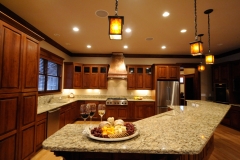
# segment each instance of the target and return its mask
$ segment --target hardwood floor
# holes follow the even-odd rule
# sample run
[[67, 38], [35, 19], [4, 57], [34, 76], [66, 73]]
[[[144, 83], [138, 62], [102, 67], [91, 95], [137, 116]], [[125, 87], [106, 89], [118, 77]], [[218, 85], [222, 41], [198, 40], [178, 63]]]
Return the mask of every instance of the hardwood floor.
[[[208, 160], [240, 160], [240, 132], [222, 125], [219, 125], [216, 129], [214, 133], [214, 147], [213, 151]], [[59, 157], [55, 157], [53, 153], [47, 150], [42, 149], [30, 160], [63, 160], [63, 158]], [[77, 121], [76, 124], [83, 123], [82, 121]], [[94, 123], [98, 123], [100, 122], [96, 122]]]

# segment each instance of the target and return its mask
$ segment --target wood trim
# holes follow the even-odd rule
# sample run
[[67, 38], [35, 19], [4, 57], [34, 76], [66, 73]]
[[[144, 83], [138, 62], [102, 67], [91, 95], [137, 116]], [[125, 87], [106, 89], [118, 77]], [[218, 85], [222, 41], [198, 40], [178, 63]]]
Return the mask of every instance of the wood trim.
[[[5, 22], [14, 27], [20, 30], [26, 34], [34, 38], [34, 39], [38, 39], [36, 40], [40, 41], [44, 40], [44, 38], [40, 36], [40, 35], [29, 29], [20, 23], [10, 17], [1, 11], [0, 12], [0, 19]], [[0, 7], [2, 7], [1, 5], [0, 3]]]
[[58, 64], [61, 65], [63, 65], [63, 60], [65, 59], [61, 57], [43, 48], [40, 48], [40, 57], [48, 60]]

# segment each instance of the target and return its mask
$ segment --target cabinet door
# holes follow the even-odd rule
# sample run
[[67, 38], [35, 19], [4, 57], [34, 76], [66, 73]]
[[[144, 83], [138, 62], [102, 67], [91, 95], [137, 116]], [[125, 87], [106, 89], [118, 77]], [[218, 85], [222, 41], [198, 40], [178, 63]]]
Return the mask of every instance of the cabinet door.
[[107, 89], [107, 66], [100, 66], [99, 79], [99, 89]]
[[73, 84], [73, 88], [77, 88], [75, 89], [79, 88], [82, 88], [82, 78], [83, 80], [82, 73], [82, 65], [77, 63], [74, 63], [74, 71]]
[[65, 126], [65, 112], [61, 112], [63, 113], [60, 113], [59, 127], [59, 129], [60, 129]]
[[213, 66], [212, 69], [213, 77], [212, 75], [213, 83], [215, 83], [219, 82], [220, 77], [219, 74], [219, 67], [217, 66]]
[[91, 67], [89, 66], [83, 66], [84, 71], [83, 74], [83, 88], [88, 89], [90, 88], [91, 80], [91, 69], [90, 71]]
[[135, 102], [128, 102], [128, 113], [129, 111], [128, 117], [129, 115], [128, 119], [133, 120], [135, 120]]
[[160, 79], [167, 79], [168, 77], [168, 66], [157, 66], [157, 78]]
[[22, 75], [22, 92], [38, 91], [38, 82], [39, 64], [39, 42], [32, 38], [28, 36], [27, 35], [24, 39], [24, 49], [23, 56]]
[[4, 139], [0, 140], [0, 159], [3, 160], [15, 160], [19, 158], [16, 158], [16, 149], [17, 139], [16, 134], [13, 135], [8, 137]]
[[0, 93], [4, 93], [19, 92], [21, 88], [21, 72], [22, 58], [23, 50], [22, 52], [23, 40], [23, 35], [20, 31], [1, 21], [0, 24], [0, 49], [1, 47], [0, 54]]
[[136, 67], [136, 74], [135, 78], [136, 78], [135, 82], [136, 86], [134, 87], [137, 89], [144, 89], [144, 68], [142, 67]]
[[64, 81], [63, 88], [66, 89], [72, 89], [73, 87], [74, 79], [73, 81], [74, 70], [74, 66], [72, 62], [64, 62]]
[[127, 119], [129, 118], [128, 114], [129, 114], [128, 110], [128, 106], [123, 106], [125, 107], [117, 107], [117, 117], [115, 118], [120, 119], [124, 119], [122, 120]]
[[22, 127], [28, 125], [34, 124], [36, 120], [37, 111], [37, 107], [38, 93], [36, 92], [31, 92], [29, 93], [23, 93], [22, 96], [22, 101], [21, 112], [21, 116], [20, 120], [21, 120], [20, 126]]
[[222, 64], [224, 65], [220, 65], [220, 82], [226, 82], [227, 83], [229, 79], [229, 65], [227, 64]]
[[106, 120], [108, 117], [114, 117], [114, 119], [117, 119], [118, 115], [117, 107], [113, 106], [107, 106], [106, 108], [106, 112], [104, 117], [102, 118]]
[[[19, 94], [15, 93], [16, 94], [0, 94], [0, 135], [11, 134], [16, 134], [18, 126], [17, 121], [18, 123], [19, 117], [20, 107], [20, 98]], [[1, 142], [1, 138], [0, 136], [0, 140]]]
[[230, 117], [231, 127], [235, 129], [240, 130], [240, 108], [235, 106], [231, 106], [229, 113], [230, 111]]
[[98, 89], [99, 87], [99, 67], [97, 66], [92, 66], [91, 71], [91, 75], [89, 80], [91, 84], [90, 83], [90, 88], [94, 89]]
[[136, 121], [137, 119], [141, 119], [149, 117], [154, 115], [155, 113], [155, 111], [154, 102], [135, 102], [135, 110], [134, 108], [135, 116]]
[[20, 132], [19, 136], [20, 134], [19, 153], [20, 153], [19, 156], [20, 158], [18, 159], [28, 159], [32, 156], [34, 155], [35, 151], [35, 125], [33, 125], [27, 128], [25, 128]]
[[168, 66], [168, 73], [169, 71], [168, 76], [169, 79], [174, 79], [179, 80], [180, 76], [180, 67], [178, 66]]
[[149, 67], [145, 67], [144, 82], [144, 89], [150, 89], [151, 91], [152, 87], [152, 70], [150, 65]]
[[127, 83], [127, 88], [130, 89], [135, 89], [136, 88], [135, 85], [136, 87], [135, 82], [136, 84], [135, 80], [136, 82], [135, 75], [136, 71], [135, 67], [131, 66], [126, 67], [128, 68]]
[[47, 121], [46, 119], [38, 122], [37, 121], [36, 130], [36, 150], [39, 150], [42, 146], [42, 142], [46, 139], [47, 135]]

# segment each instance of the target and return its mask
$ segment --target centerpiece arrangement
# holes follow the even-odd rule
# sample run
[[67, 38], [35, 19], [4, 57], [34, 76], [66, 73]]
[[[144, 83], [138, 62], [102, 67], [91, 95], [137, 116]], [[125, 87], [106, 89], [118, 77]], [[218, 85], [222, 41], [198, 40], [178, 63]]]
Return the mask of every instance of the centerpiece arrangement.
[[106, 120], [108, 121], [101, 121], [98, 126], [95, 127], [91, 129], [89, 129], [89, 132], [88, 137], [89, 137], [93, 139], [105, 141], [113, 141], [124, 140], [129, 139], [137, 135], [138, 135], [138, 131], [136, 127], [133, 123], [129, 122], [124, 122], [122, 119], [114, 120], [114, 117], [110, 117]]

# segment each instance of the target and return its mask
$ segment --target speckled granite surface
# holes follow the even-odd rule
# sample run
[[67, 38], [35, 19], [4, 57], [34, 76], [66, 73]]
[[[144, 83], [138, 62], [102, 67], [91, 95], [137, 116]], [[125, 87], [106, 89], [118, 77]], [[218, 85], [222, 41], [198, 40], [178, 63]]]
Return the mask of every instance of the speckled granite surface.
[[160, 114], [141, 120], [134, 122], [138, 127], [140, 131], [140, 135], [129, 140], [118, 142], [104, 142], [90, 139], [83, 135], [82, 132], [85, 126], [80, 124], [69, 124], [64, 127], [43, 142], [43, 148], [55, 151], [63, 151], [86, 152], [95, 152], [128, 153], [145, 153], [152, 154], [150, 153], [165, 154], [198, 154], [205, 145], [222, 119], [231, 106], [222, 104], [203, 101], [189, 101], [188, 106], [171, 106], [174, 110]]
[[[61, 97], [62, 99], [57, 98], [59, 97], [54, 98], [51, 94], [51, 96], [43, 96], [39, 98], [38, 99], [38, 103], [37, 114], [40, 114], [47, 111], [55, 109], [67, 104], [77, 101], [106, 101], [107, 98], [105, 97], [79, 97], [73, 98]], [[156, 102], [152, 99], [146, 99], [146, 98], [142, 100], [128, 99], [128, 101], [145, 101]]]

